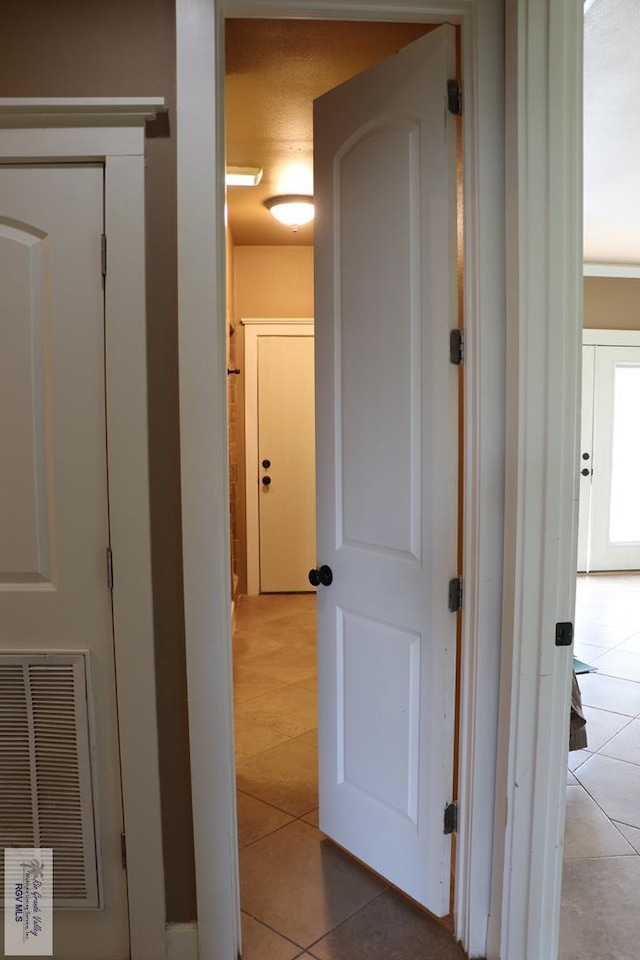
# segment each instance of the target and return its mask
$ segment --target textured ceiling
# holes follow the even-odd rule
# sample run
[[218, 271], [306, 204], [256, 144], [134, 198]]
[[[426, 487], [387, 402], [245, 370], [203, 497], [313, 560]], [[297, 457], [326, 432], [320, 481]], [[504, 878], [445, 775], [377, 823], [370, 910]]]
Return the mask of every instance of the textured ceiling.
[[640, 3], [636, 0], [595, 0], [587, 5], [585, 18], [584, 105], [584, 206], [585, 262], [640, 263]]
[[[301, 228], [297, 234], [275, 222], [263, 206], [264, 199], [282, 192], [312, 192], [312, 101], [316, 97], [396, 51], [432, 28], [425, 25], [285, 20], [230, 20], [226, 20], [226, 53], [227, 163], [234, 165], [260, 165], [266, 174], [259, 188], [228, 188], [229, 220], [235, 244], [312, 244], [313, 225]], [[584, 116], [584, 211], [585, 261], [640, 264], [640, 63], [640, 0], [588, 0], [585, 5]]]
[[235, 244], [312, 244], [314, 226], [301, 227], [297, 234], [275, 221], [263, 205], [264, 200], [279, 193], [313, 193], [312, 152], [312, 107], [313, 99], [396, 51], [434, 28], [425, 24], [332, 22], [328, 21], [231, 19], [226, 21], [226, 138], [227, 164], [237, 166], [261, 166], [264, 170], [263, 182], [256, 188], [228, 187], [228, 213], [231, 232]]

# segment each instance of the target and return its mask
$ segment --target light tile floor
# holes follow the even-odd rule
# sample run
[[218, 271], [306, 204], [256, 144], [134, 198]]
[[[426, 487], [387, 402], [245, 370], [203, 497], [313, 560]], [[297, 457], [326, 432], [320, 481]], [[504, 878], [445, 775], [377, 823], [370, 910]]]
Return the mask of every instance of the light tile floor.
[[[384, 960], [458, 960], [464, 956], [448, 931], [330, 843], [317, 828], [317, 757], [315, 667], [315, 597], [308, 595], [240, 598], [234, 636], [234, 677], [241, 888], [245, 960], [290, 960], [307, 957], [323, 960]], [[598, 673], [579, 677], [588, 723], [588, 749], [569, 754], [560, 960], [636, 960], [640, 955], [640, 586], [640, 574], [578, 577], [575, 654], [598, 668]]]
[[569, 755], [561, 925], [560, 960], [637, 960], [640, 953], [640, 731], [640, 574], [578, 576], [577, 589], [575, 655], [596, 667], [598, 672], [578, 677], [587, 718], [588, 748]]
[[242, 597], [238, 605], [234, 635], [234, 685], [241, 894], [244, 960], [291, 960], [304, 957], [319, 960], [463, 960], [463, 952], [445, 928], [327, 840], [318, 828], [315, 618], [315, 595]]

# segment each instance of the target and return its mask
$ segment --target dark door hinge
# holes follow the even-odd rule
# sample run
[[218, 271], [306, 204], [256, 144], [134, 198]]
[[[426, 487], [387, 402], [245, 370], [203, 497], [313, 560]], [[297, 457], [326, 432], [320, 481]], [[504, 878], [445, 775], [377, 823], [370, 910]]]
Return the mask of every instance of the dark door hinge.
[[107, 575], [107, 584], [109, 590], [113, 590], [113, 557], [111, 548], [107, 546], [106, 553]]
[[126, 839], [125, 832], [121, 832], [121, 857], [122, 867], [125, 871], [127, 868], [127, 862]]
[[449, 580], [448, 593], [448, 608], [450, 612], [457, 612], [462, 609], [463, 587], [463, 580], [460, 576]]
[[560, 622], [556, 623], [555, 636], [555, 646], [572, 646], [574, 630], [572, 622]]
[[454, 115], [459, 116], [462, 114], [462, 96], [460, 83], [455, 79], [449, 79], [447, 82], [447, 103], [449, 112]]
[[446, 806], [444, 813], [444, 834], [448, 835], [458, 832], [458, 802], [452, 802]]
[[107, 239], [106, 234], [103, 233], [101, 236], [101, 272], [103, 277], [106, 277], [107, 271]]
[[450, 362], [455, 365], [461, 365], [464, 361], [464, 332], [460, 329], [455, 329], [450, 331]]

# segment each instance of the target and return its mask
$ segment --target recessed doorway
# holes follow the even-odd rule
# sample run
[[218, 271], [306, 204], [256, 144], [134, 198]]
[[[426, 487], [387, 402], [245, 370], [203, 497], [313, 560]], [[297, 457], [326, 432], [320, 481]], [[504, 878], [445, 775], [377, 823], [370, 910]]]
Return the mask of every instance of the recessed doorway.
[[[449, 944], [451, 957], [462, 956], [446, 929], [390, 887], [388, 881], [368, 870], [331, 843], [317, 829], [316, 734], [318, 720], [315, 705], [315, 597], [240, 594], [235, 609], [234, 653], [242, 906], [245, 912], [245, 944], [260, 939], [263, 951], [269, 935], [279, 936], [300, 949], [332, 950], [335, 939], [354, 931], [359, 923], [364, 938], [379, 910], [390, 919], [387, 944], [398, 940], [398, 930], [407, 930], [406, 957], [415, 955], [417, 943]], [[358, 352], [342, 339], [342, 350], [352, 362], [342, 368], [342, 392], [357, 406], [357, 397], [350, 393], [351, 383], [367, 376], [372, 386], [368, 404], [375, 403], [378, 393], [385, 401], [380, 408], [380, 437], [391, 426], [387, 455], [378, 458], [379, 471], [370, 473], [372, 490], [367, 498], [367, 482], [353, 488], [351, 501], [343, 499], [347, 512], [343, 536], [362, 555], [381, 554], [399, 567], [390, 577], [407, 582], [412, 580], [412, 569], [431, 565], [431, 545], [418, 518], [431, 508], [421, 498], [419, 477], [427, 474], [425, 452], [405, 456], [413, 437], [422, 436], [417, 426], [421, 417], [426, 427], [437, 404], [423, 405], [430, 391], [418, 386], [418, 366], [431, 354], [423, 353], [414, 319], [403, 329], [402, 316], [413, 317], [416, 302], [404, 304], [400, 297], [395, 312], [395, 331], [386, 338], [389, 364], [396, 363], [398, 372], [393, 388], [386, 390], [364, 330], [359, 333], [360, 353], [365, 365], [358, 371]], [[419, 707], [419, 677], [437, 669], [437, 656], [427, 669], [431, 653], [421, 647], [421, 635], [406, 627], [399, 628], [376, 614], [373, 620], [347, 610], [343, 601], [338, 610], [342, 632], [338, 646], [353, 658], [368, 637], [370, 663], [386, 664], [386, 685], [381, 674], [373, 679], [384, 695], [372, 698], [361, 684], [352, 683], [355, 700], [344, 700], [358, 705], [353, 717], [346, 719], [346, 781], [366, 797], [375, 789], [385, 792], [384, 802], [377, 801], [391, 824], [401, 812], [411, 832], [419, 800], [429, 792], [425, 782], [419, 787], [411, 772], [402, 787], [402, 762], [408, 771], [417, 762], [418, 724], [424, 724], [429, 711]], [[271, 245], [238, 243], [234, 232], [234, 211], [229, 203], [229, 258], [232, 264], [232, 305], [229, 306], [231, 337], [234, 340], [231, 369], [241, 371], [234, 385], [235, 426], [231, 425], [237, 439], [242, 376], [246, 376], [246, 327], [238, 319], [249, 316], [269, 317], [269, 309], [258, 303], [250, 310], [238, 307], [256, 294], [258, 279], [255, 270], [249, 279], [245, 270], [248, 260], [286, 261], [285, 249], [297, 245], [289, 240], [275, 245], [279, 250], [257, 251]], [[378, 726], [378, 753], [389, 757], [385, 784], [379, 778], [376, 785], [363, 762], [353, 762], [359, 735], [357, 724], [363, 718], [371, 729], [392, 703], [395, 727], [385, 721]], [[349, 462], [353, 446], [341, 444], [352, 480], [364, 462], [368, 470], [371, 461], [373, 436], [360, 458]], [[453, 684], [456, 658], [455, 614], [446, 610], [446, 591], [443, 588], [444, 610], [453, 626], [445, 684]], [[387, 477], [388, 491], [395, 482], [399, 494], [388, 499], [386, 510], [375, 503], [376, 475]], [[450, 378], [457, 405], [457, 374], [449, 378], [449, 327], [443, 340], [443, 362], [435, 362], [438, 369], [447, 371], [447, 384]], [[282, 276], [267, 275], [264, 303], [273, 303], [273, 289], [283, 286]], [[457, 567], [458, 538], [456, 532], [451, 545], [453, 562], [439, 550], [442, 570]], [[457, 508], [457, 471], [440, 470]], [[249, 476], [250, 462], [246, 461], [245, 490], [272, 476], [259, 468], [258, 476]], [[367, 499], [375, 508], [375, 541], [365, 529]], [[446, 915], [450, 910], [449, 872], [441, 893], [445, 909], [438, 904], [436, 912]], [[314, 911], [308, 908], [314, 896], [322, 907], [316, 927], [304, 926]], [[444, 798], [438, 808], [438, 834], [450, 850], [450, 837], [443, 830]], [[247, 49], [243, 48], [241, 82], [246, 88], [250, 71]], [[296, 891], [305, 888], [298, 917], [289, 916]], [[237, 548], [238, 585], [243, 581], [240, 537], [232, 536]], [[238, 449], [231, 461], [232, 489], [240, 474]], [[409, 710], [395, 710], [406, 679]], [[453, 740], [446, 766], [450, 779], [447, 798], [452, 799]], [[394, 665], [391, 640], [401, 648], [403, 660], [400, 671]], [[340, 893], [340, 877], [348, 877], [347, 887], [354, 890], [354, 902]], [[274, 314], [277, 319], [286, 315], [282, 301], [291, 297], [286, 288]], [[421, 275], [419, 264], [408, 258], [409, 279]], [[412, 414], [403, 420], [402, 406], [405, 389]], [[248, 163], [249, 157], [227, 156], [232, 166]], [[362, 32], [362, 24], [324, 24]], [[232, 508], [237, 530], [242, 524], [242, 509]], [[328, 864], [336, 864], [336, 884], [327, 877]], [[354, 680], [367, 674], [354, 659]], [[353, 915], [356, 927], [334, 929]], [[457, 454], [457, 427], [449, 437]], [[440, 392], [441, 412], [450, 387]], [[455, 227], [451, 238], [455, 274]], [[385, 25], [371, 25], [380, 38]], [[275, 872], [265, 868], [265, 863], [280, 864]], [[447, 706], [446, 713], [452, 721], [455, 706]], [[350, 506], [360, 500], [366, 507], [360, 510]], [[454, 320], [457, 319], [456, 295], [453, 293]], [[313, 311], [297, 311], [293, 316], [311, 315]], [[336, 909], [325, 911], [327, 897]], [[293, 869], [300, 853], [302, 869]], [[432, 385], [440, 376], [434, 367]], [[395, 415], [385, 421], [385, 409]], [[455, 150], [453, 155], [453, 181], [455, 183]], [[376, 831], [375, 836], [385, 837], [386, 831]], [[248, 22], [237, 22], [239, 32]], [[239, 219], [239, 237], [245, 228]], [[375, 322], [369, 339], [375, 340]], [[422, 742], [426, 742], [427, 727], [423, 730]], [[228, 129], [233, 126], [230, 107]], [[348, 411], [344, 423], [351, 428]], [[450, 320], [446, 307], [441, 315]], [[408, 209], [409, 223], [415, 211]]]

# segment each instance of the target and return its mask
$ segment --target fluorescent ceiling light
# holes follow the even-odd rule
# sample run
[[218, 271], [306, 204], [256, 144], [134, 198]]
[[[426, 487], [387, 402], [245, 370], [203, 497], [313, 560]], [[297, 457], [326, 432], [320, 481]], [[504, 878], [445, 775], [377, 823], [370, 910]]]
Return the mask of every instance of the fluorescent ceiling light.
[[292, 227], [295, 232], [299, 226], [305, 225], [313, 220], [315, 211], [313, 197], [306, 195], [290, 194], [270, 198], [264, 202], [270, 213], [280, 222], [287, 226]]
[[249, 167], [227, 166], [226, 171], [225, 182], [227, 186], [257, 186], [261, 181], [263, 174], [263, 169], [260, 167]]

